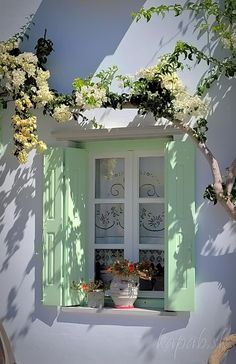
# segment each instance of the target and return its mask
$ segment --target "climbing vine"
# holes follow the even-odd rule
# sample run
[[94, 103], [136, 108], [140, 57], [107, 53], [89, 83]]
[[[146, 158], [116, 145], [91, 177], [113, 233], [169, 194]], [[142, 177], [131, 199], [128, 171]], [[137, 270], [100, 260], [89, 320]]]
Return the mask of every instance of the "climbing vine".
[[[160, 15], [164, 17], [166, 13], [173, 12], [175, 16], [179, 16], [184, 12], [189, 12], [201, 19], [197, 26], [200, 32], [205, 31], [212, 33], [213, 40], [218, 38], [226, 52], [223, 58], [219, 59], [206, 54], [193, 45], [178, 41], [172, 53], [164, 55], [157, 65], [141, 70], [131, 77], [119, 75], [117, 67], [113, 66], [106, 70], [101, 71], [87, 79], [76, 78], [73, 82], [73, 91], [69, 95], [50, 89], [48, 82], [51, 73], [46, 68], [47, 58], [53, 50], [53, 42], [47, 38], [47, 30], [38, 41], [35, 48], [35, 52], [22, 52], [19, 45], [21, 40], [28, 35], [30, 20], [15, 36], [4, 42], [0, 42], [0, 102], [5, 108], [11, 100], [15, 103], [15, 112], [11, 119], [13, 128], [14, 154], [20, 163], [26, 163], [29, 152], [34, 149], [41, 153], [47, 148], [45, 143], [40, 139], [37, 133], [37, 120], [33, 109], [42, 108], [44, 114], [48, 114], [58, 122], [63, 123], [73, 119], [87, 120], [84, 112], [91, 108], [109, 107], [120, 109], [128, 105], [137, 108], [139, 114], [144, 115], [151, 112], [157, 121], [163, 117], [167, 119], [177, 127], [189, 135], [208, 161], [212, 171], [213, 181], [206, 189], [204, 196], [215, 203], [220, 202], [235, 220], [236, 218], [236, 158], [226, 170], [226, 175], [222, 176], [219, 164], [207, 145], [207, 117], [208, 105], [204, 97], [208, 89], [223, 76], [229, 78], [233, 77], [236, 71], [236, 32], [235, 28], [236, 6], [235, 1], [225, 0], [223, 6], [212, 0], [201, 0], [193, 2], [188, 2], [184, 5], [163, 5], [146, 9], [142, 8], [134, 17], [138, 21], [143, 18], [150, 22], [153, 15]], [[208, 66], [207, 72], [200, 81], [195, 94], [190, 94], [179, 77], [179, 73], [189, 62], [193, 64], [202, 62], [206, 62]], [[121, 87], [120, 92], [113, 92], [111, 86], [114, 81], [119, 82]], [[98, 127], [96, 120], [92, 119], [93, 127]]]

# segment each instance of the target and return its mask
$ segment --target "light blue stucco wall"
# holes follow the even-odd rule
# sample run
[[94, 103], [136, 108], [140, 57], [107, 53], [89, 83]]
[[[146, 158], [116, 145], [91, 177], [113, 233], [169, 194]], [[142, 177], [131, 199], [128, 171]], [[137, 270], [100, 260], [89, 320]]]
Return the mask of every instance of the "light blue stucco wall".
[[[109, 362], [116, 364], [144, 364], [148, 363], [171, 364], [205, 364], [212, 348], [226, 334], [236, 331], [236, 292], [235, 287], [236, 265], [236, 228], [220, 206], [213, 207], [202, 200], [203, 189], [211, 180], [209, 168], [202, 156], [197, 153], [197, 170], [196, 197], [199, 214], [196, 238], [196, 309], [194, 313], [171, 316], [148, 317], [142, 316], [111, 316], [63, 313], [55, 309], [43, 307], [40, 302], [41, 282], [41, 263], [38, 253], [41, 244], [42, 216], [42, 158], [32, 153], [27, 165], [19, 167], [11, 153], [10, 108], [3, 114], [3, 142], [7, 147], [0, 163], [0, 316], [12, 341], [18, 364], [78, 364], [101, 364]], [[161, 54], [172, 50], [177, 40], [194, 41], [197, 34], [193, 32], [194, 22], [186, 17], [178, 18], [153, 19], [150, 23], [134, 23], [129, 14], [143, 5], [153, 5], [156, 1], [132, 0], [86, 0], [33, 0], [0, 0], [0, 39], [6, 39], [17, 31], [29, 14], [35, 13], [30, 39], [24, 43], [25, 50], [30, 50], [37, 39], [42, 36], [45, 28], [53, 41], [55, 51], [50, 57], [48, 65], [52, 71], [51, 85], [61, 91], [70, 91], [72, 79], [78, 75], [84, 77], [97, 70], [116, 63], [122, 73], [134, 73], [141, 68], [153, 64]], [[236, 112], [235, 97], [235, 82], [223, 81], [211, 91], [214, 106], [209, 121], [209, 143], [223, 167], [228, 166], [235, 157], [235, 116]], [[107, 126], [135, 125], [153, 123], [152, 119], [139, 120], [134, 111], [126, 110], [122, 111], [100, 110], [97, 114], [98, 119]], [[57, 144], [50, 132], [59, 128], [53, 120], [38, 113], [40, 122], [39, 131], [43, 139], [49, 144]], [[193, 90], [204, 66], [198, 66], [193, 72], [183, 74], [184, 83]], [[236, 353], [235, 349], [227, 359], [227, 364], [235, 363]], [[198, 42], [203, 48], [205, 41], [203, 36]], [[234, 85], [234, 92], [228, 92]]]

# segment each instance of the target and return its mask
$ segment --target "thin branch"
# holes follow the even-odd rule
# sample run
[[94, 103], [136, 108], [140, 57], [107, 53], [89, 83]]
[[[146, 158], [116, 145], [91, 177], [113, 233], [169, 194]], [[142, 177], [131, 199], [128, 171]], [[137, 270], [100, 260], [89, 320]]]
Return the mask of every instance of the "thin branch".
[[188, 134], [194, 142], [195, 144], [205, 157], [207, 160], [211, 168], [214, 184], [214, 188], [216, 193], [218, 194], [223, 193], [222, 181], [222, 177], [220, 169], [218, 162], [211, 151], [210, 150], [205, 143], [203, 143], [199, 142], [197, 138], [194, 134], [194, 132], [192, 128], [184, 123], [184, 122], [177, 119], [173, 119], [175, 120], [171, 120], [175, 125], [179, 127], [182, 131]]
[[226, 210], [232, 218], [232, 219], [236, 220], [236, 207], [230, 199], [226, 199], [223, 193], [222, 177], [220, 169], [218, 162], [206, 144], [199, 142], [195, 135], [191, 127], [185, 124], [184, 122], [177, 119], [173, 119], [175, 120], [171, 120], [175, 126], [179, 127], [183, 132], [188, 134], [197, 147], [201, 152], [204, 156], [208, 162], [210, 166], [213, 178], [213, 186], [217, 196], [217, 199], [220, 203]]

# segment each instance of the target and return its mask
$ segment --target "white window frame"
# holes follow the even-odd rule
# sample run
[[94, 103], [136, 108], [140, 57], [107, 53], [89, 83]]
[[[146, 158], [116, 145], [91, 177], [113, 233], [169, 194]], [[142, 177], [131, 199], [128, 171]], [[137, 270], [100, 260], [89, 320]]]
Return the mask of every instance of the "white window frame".
[[[89, 180], [89, 197], [88, 201], [89, 205], [88, 212], [88, 250], [89, 254], [88, 269], [88, 273], [90, 278], [94, 277], [95, 271], [94, 272], [95, 249], [124, 249], [124, 257], [133, 261], [139, 261], [139, 249], [155, 250], [157, 249], [164, 250], [164, 243], [157, 246], [153, 244], [135, 244], [135, 241], [139, 243], [139, 211], [138, 206], [140, 202], [145, 203], [164, 203], [166, 198], [139, 198], [139, 157], [164, 157], [164, 152], [149, 150], [151, 151], [133, 150], [125, 152], [106, 152], [100, 153], [90, 152], [89, 157]], [[124, 198], [120, 198], [108, 199], [109, 198], [99, 199], [95, 198], [95, 160], [104, 158], [125, 158], [125, 167], [124, 171], [125, 175], [125, 194]], [[95, 205], [103, 203], [124, 203], [124, 221], [127, 226], [124, 230], [124, 244], [95, 244]], [[139, 291], [138, 297], [143, 298], [164, 298], [164, 291]], [[132, 244], [128, 244], [131, 240]]]

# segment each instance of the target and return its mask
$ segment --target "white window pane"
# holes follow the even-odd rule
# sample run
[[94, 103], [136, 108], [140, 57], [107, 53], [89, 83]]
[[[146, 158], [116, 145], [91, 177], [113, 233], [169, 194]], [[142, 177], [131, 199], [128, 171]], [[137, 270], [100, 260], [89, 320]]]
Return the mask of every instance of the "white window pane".
[[164, 203], [140, 203], [139, 206], [139, 244], [164, 244], [164, 232], [165, 228], [164, 223]]
[[95, 204], [95, 244], [119, 244], [124, 243], [124, 204]]
[[139, 197], [143, 198], [147, 198], [164, 197], [164, 157], [140, 157], [139, 160]]
[[124, 172], [124, 158], [104, 158], [102, 159], [96, 159], [95, 164], [95, 198], [124, 198], [124, 185], [125, 181]]

